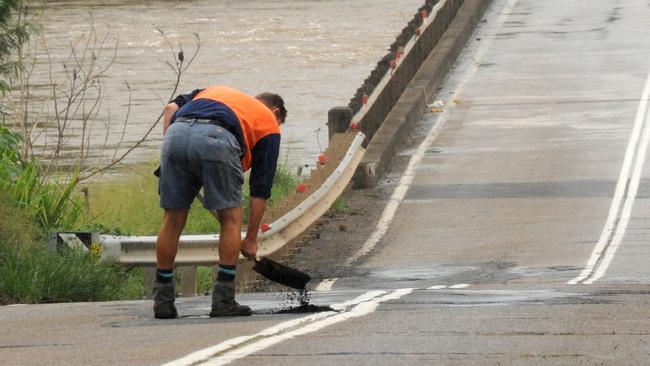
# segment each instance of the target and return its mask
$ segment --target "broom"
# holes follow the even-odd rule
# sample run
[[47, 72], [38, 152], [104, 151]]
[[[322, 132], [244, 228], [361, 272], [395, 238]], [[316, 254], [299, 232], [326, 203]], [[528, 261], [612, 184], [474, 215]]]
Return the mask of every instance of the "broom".
[[[267, 258], [260, 258], [262, 259], [253, 258], [255, 264], [252, 269], [259, 274], [272, 281], [299, 290], [304, 289], [306, 285], [311, 279], [309, 275], [305, 273], [282, 264]], [[203, 205], [204, 201], [202, 194], [198, 192], [197, 197], [198, 199]], [[217, 214], [213, 211], [209, 211], [213, 216], [218, 219]]]

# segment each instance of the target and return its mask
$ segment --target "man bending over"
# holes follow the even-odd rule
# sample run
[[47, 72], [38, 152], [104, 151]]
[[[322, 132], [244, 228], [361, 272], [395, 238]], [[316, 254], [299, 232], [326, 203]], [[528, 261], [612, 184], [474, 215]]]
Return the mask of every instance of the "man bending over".
[[[257, 252], [257, 237], [267, 200], [270, 196], [279, 153], [280, 137], [280, 124], [284, 123], [287, 112], [282, 98], [276, 94], [264, 93], [254, 98], [234, 89], [223, 86], [210, 86], [178, 97], [164, 107], [164, 141], [162, 145], [159, 187], [160, 195], [160, 205], [165, 211], [156, 246], [157, 270], [154, 288], [154, 314], [156, 318], [174, 318], [178, 316], [175, 306], [175, 289], [173, 279], [173, 269], [179, 239], [185, 225], [191, 204], [202, 186], [204, 191], [204, 208], [216, 212], [220, 225], [219, 268], [212, 295], [211, 317], [234, 316], [247, 316], [251, 314], [251, 308], [238, 304], [235, 300], [235, 277], [237, 260], [240, 252], [247, 258], [254, 258]], [[241, 240], [242, 218], [242, 197], [243, 173], [251, 168], [249, 183], [250, 197], [248, 226], [245, 238]]]

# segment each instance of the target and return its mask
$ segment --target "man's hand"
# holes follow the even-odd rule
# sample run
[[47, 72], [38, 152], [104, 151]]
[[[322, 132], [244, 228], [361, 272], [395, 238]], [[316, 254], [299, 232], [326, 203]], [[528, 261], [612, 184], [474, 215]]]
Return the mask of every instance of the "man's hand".
[[258, 248], [257, 239], [253, 239], [248, 237], [246, 237], [242, 240], [241, 245], [241, 252], [243, 256], [250, 260], [254, 259], [256, 256]]

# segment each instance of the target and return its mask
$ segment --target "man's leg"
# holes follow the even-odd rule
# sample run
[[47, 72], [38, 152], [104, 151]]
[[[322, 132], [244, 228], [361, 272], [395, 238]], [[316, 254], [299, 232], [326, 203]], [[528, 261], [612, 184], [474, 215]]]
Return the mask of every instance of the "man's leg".
[[164, 211], [163, 222], [158, 237], [156, 245], [157, 267], [164, 269], [173, 269], [175, 257], [177, 252], [178, 242], [183, 229], [187, 220], [189, 209], [183, 209], [175, 210], [165, 209]]
[[238, 260], [241, 248], [242, 207], [238, 207], [236, 208], [230, 208], [216, 211], [217, 213], [221, 227], [220, 234], [219, 255], [221, 264], [230, 265], [236, 265]]
[[185, 209], [177, 210], [164, 209], [163, 222], [158, 237], [156, 245], [157, 266], [156, 281], [154, 288], [154, 314], [156, 318], [175, 318], [178, 316], [177, 311], [174, 305], [175, 297], [175, 288], [173, 280], [173, 271], [175, 258], [177, 251], [179, 239], [186, 222], [189, 210]]
[[218, 274], [213, 288], [211, 317], [236, 316], [249, 316], [252, 312], [248, 306], [242, 306], [235, 302], [235, 280], [236, 266], [240, 251], [241, 243], [242, 209], [238, 207], [220, 210], [217, 212], [221, 227], [220, 234], [219, 253], [220, 261]]

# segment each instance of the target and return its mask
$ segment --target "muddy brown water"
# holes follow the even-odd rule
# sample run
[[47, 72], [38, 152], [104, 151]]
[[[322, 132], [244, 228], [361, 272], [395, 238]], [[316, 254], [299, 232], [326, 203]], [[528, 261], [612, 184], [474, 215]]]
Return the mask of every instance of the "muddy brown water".
[[[63, 63], [70, 65], [70, 44], [87, 39], [92, 21], [100, 38], [108, 34], [106, 46], [98, 61], [101, 66], [108, 62], [111, 45], [117, 44], [117, 57], [103, 80], [103, 98], [91, 136], [91, 161], [105, 160], [111, 157], [122, 135], [129, 97], [127, 81], [131, 91], [131, 107], [122, 145], [126, 146], [138, 140], [157, 117], [174, 83], [174, 76], [165, 63], [171, 60], [168, 45], [156, 29], [162, 29], [172, 44], [182, 44], [186, 54], [190, 53], [195, 32], [201, 38], [201, 49], [192, 66], [183, 76], [180, 86], [181, 91], [218, 83], [227, 84], [253, 94], [267, 90], [284, 95], [289, 112], [288, 123], [283, 126], [283, 152], [290, 166], [313, 165], [317, 156], [327, 145], [326, 119], [328, 108], [339, 105], [345, 105], [423, 1], [407, 0], [378, 2], [369, 0], [347, 1], [264, 1], [260, 0], [242, 1], [208, 0], [186, 1], [49, 1], [40, 20], [51, 58], [54, 83], [63, 81]], [[46, 96], [49, 89], [49, 63], [39, 39], [35, 43], [38, 63], [31, 79], [35, 95]], [[160, 128], [156, 128], [147, 141], [127, 159], [127, 163], [149, 161], [157, 157], [162, 135]], [[67, 157], [76, 159], [81, 134], [79, 121], [74, 121], [65, 145]], [[37, 122], [52, 122], [52, 102], [46, 99], [35, 104], [32, 114]], [[53, 140], [51, 131], [37, 139], [37, 153], [46, 156]]]

